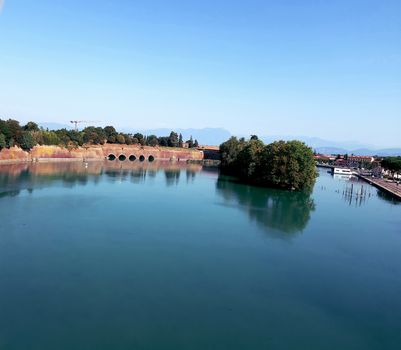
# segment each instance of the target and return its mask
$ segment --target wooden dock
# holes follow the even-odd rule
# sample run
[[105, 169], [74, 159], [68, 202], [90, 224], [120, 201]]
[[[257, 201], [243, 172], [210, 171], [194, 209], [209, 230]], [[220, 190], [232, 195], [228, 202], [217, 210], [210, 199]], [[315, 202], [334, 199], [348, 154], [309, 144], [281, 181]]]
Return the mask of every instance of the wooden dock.
[[[374, 178], [370, 176], [365, 176], [361, 174], [357, 171], [353, 171], [353, 174], [363, 180], [381, 190], [388, 193], [396, 198], [396, 199], [401, 200], [401, 183], [397, 184], [396, 182], [390, 182], [380, 178]], [[336, 166], [331, 165], [321, 164], [317, 164], [317, 167], [328, 168], [332, 169]]]
[[389, 182], [384, 179], [378, 178], [374, 178], [361, 175], [357, 174], [357, 176], [372, 185], [392, 195], [399, 200], [401, 200], [401, 183], [399, 184], [398, 184], [394, 182]]

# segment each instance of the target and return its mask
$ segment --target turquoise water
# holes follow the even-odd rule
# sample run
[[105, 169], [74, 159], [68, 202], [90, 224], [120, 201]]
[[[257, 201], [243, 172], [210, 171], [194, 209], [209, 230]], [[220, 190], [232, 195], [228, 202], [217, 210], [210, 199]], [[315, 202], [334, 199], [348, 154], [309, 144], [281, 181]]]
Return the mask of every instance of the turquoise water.
[[[216, 170], [166, 164], [134, 165], [127, 162], [89, 163], [87, 168], [81, 163], [0, 166], [0, 349], [10, 350], [153, 349], [401, 349], [401, 204], [361, 182], [334, 178], [322, 170], [312, 195], [251, 187], [220, 177]], [[348, 195], [352, 184], [353, 196]]]

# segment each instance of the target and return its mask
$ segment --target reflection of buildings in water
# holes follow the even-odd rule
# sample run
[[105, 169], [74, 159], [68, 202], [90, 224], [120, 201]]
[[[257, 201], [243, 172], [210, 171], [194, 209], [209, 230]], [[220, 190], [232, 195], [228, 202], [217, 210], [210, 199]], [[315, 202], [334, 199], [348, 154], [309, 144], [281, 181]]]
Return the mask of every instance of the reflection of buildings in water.
[[333, 177], [335, 180], [342, 181], [348, 181], [352, 179], [353, 175], [346, 175], [334, 174]]
[[223, 197], [226, 205], [234, 205], [246, 212], [250, 219], [255, 220], [259, 225], [265, 229], [269, 236], [280, 238], [286, 238], [290, 234], [295, 234], [305, 229], [309, 221], [311, 211], [315, 210], [315, 205], [309, 193], [256, 187], [237, 183], [230, 180], [223, 176], [220, 176], [217, 182], [217, 193]]
[[23, 189], [31, 189], [47, 187], [57, 182], [62, 182], [63, 186], [71, 187], [80, 184], [84, 186], [89, 180], [96, 183], [101, 180], [101, 176], [105, 176], [112, 181], [130, 181], [133, 183], [142, 183], [148, 178], [154, 179], [159, 171], [167, 172], [166, 178], [169, 184], [178, 183], [179, 175], [180, 171], [184, 169], [194, 175], [202, 170], [202, 166], [198, 164], [187, 164], [183, 162], [164, 162], [138, 163], [128, 162], [94, 161], [86, 163], [77, 161], [68, 161], [58, 162], [52, 161], [50, 162], [23, 163], [8, 165], [0, 165], [0, 192], [4, 195], [14, 193]]
[[394, 205], [401, 205], [401, 201], [399, 199], [392, 195], [386, 192], [376, 188], [374, 189], [378, 192], [377, 193], [378, 198]]

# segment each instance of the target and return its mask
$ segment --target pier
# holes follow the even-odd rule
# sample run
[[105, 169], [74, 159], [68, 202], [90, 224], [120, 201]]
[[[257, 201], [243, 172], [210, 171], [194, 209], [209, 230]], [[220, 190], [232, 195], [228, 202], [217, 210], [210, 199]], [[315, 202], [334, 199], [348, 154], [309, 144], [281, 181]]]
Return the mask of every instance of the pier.
[[[401, 183], [397, 184], [396, 182], [392, 182], [382, 178], [374, 178], [370, 176], [366, 176], [362, 174], [355, 170], [354, 169], [353, 174], [353, 175], [365, 181], [371, 185], [376, 187], [377, 188], [394, 196], [396, 199], [401, 200]], [[316, 165], [319, 167], [325, 168], [334, 169], [335, 166], [331, 165], [321, 164]]]
[[372, 185], [392, 195], [398, 199], [399, 200], [401, 200], [401, 184], [398, 184], [394, 182], [390, 182], [380, 178], [374, 178], [365, 176], [358, 174], [356, 174], [357, 176]]

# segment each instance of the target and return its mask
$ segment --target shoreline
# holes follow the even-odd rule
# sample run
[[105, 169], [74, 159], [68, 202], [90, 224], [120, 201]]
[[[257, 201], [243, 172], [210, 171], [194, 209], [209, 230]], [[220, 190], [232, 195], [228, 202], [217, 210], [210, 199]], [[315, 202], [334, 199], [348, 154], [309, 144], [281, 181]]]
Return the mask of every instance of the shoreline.
[[387, 182], [382, 179], [374, 178], [367, 177], [362, 175], [357, 175], [358, 177], [366, 182], [370, 185], [382, 191], [387, 193], [392, 196], [396, 199], [400, 201], [401, 201], [401, 185], [396, 185], [395, 186], [393, 182]]
[[79, 161], [83, 162], [96, 161], [103, 161], [109, 159], [115, 159], [118, 161], [154, 161], [158, 160], [167, 161], [201, 161], [205, 158], [203, 151], [195, 149], [142, 146], [134, 145], [107, 144], [103, 145], [90, 145], [82, 147], [73, 148], [69, 148], [58, 146], [34, 146], [31, 150], [26, 151], [18, 147], [5, 148], [0, 151], [0, 164], [10, 164], [40, 162], [64, 162]]

